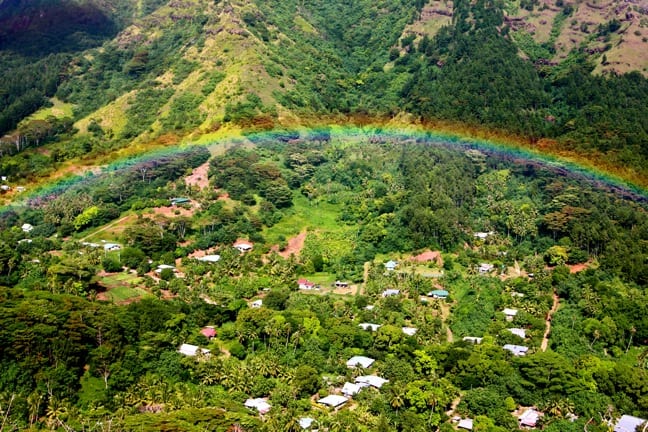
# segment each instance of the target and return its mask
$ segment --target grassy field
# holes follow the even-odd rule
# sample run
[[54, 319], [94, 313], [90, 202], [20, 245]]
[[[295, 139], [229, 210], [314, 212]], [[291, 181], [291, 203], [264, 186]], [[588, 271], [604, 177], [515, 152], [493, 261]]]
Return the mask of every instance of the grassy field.
[[337, 218], [342, 206], [326, 203], [327, 202], [309, 203], [307, 198], [300, 194], [296, 194], [293, 200], [294, 206], [280, 222], [270, 228], [266, 228], [263, 233], [267, 240], [272, 243], [278, 243], [282, 235], [286, 239], [298, 234], [305, 228], [310, 231], [338, 232], [347, 227], [337, 222]]
[[112, 302], [119, 303], [126, 302], [130, 300], [145, 297], [150, 297], [153, 295], [142, 288], [135, 286], [142, 282], [141, 278], [131, 273], [115, 273], [101, 278], [100, 283], [102, 286], [106, 288], [105, 299]]
[[25, 122], [29, 122], [31, 120], [43, 120], [48, 117], [53, 116], [57, 118], [69, 117], [73, 117], [73, 104], [65, 103], [56, 98], [51, 98], [50, 100], [54, 106], [49, 107], [41, 108], [26, 119]]

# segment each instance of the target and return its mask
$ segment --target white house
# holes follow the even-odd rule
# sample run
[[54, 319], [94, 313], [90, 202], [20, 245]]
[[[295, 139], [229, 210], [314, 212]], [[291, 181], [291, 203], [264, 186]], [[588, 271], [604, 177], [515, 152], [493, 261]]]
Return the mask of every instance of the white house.
[[476, 232], [473, 234], [475, 238], [477, 238], [483, 240], [492, 235], [494, 235], [494, 232], [492, 231], [488, 231], [490, 232]]
[[237, 242], [232, 246], [241, 252], [247, 252], [251, 250], [252, 250], [253, 246], [251, 243], [240, 241], [241, 242]]
[[301, 428], [305, 430], [311, 428], [311, 427], [315, 421], [315, 419], [308, 417], [303, 417], [299, 419], [298, 422]]
[[364, 330], [366, 330], [377, 331], [381, 326], [382, 325], [370, 323], [362, 323], [358, 325], [358, 326]]
[[355, 379], [356, 384], [365, 384], [376, 388], [380, 388], [386, 383], [390, 381], [383, 378], [375, 375], [367, 375], [363, 376], [360, 376]]
[[374, 305], [366, 305], [364, 309], [368, 311], [372, 311], [375, 307]]
[[514, 354], [516, 356], [524, 356], [528, 352], [529, 348], [525, 346], [521, 346], [509, 344], [503, 345], [503, 349], [507, 350]]
[[387, 271], [393, 271], [398, 265], [399, 264], [395, 261], [391, 260], [387, 262], [384, 265]]
[[396, 296], [400, 294], [400, 290], [396, 289], [388, 289], [382, 292], [382, 297]]
[[526, 338], [526, 334], [525, 329], [517, 328], [509, 328], [508, 331], [513, 334], [520, 337], [520, 338], [524, 339]]
[[158, 265], [155, 271], [155, 272], [159, 274], [162, 273], [163, 270], [170, 269], [174, 271], [176, 270], [175, 266], [171, 265], [163, 264], [159, 265]]
[[457, 425], [458, 428], [472, 431], [473, 427], [473, 420], [469, 418], [465, 418], [467, 419], [461, 419]]
[[193, 357], [197, 355], [200, 353], [205, 356], [207, 356], [210, 354], [210, 350], [206, 349], [203, 349], [197, 346], [189, 344], [182, 344], [179, 349], [178, 352], [184, 355], [188, 356]]
[[365, 386], [360, 386], [360, 385], [348, 382], [346, 382], [343, 386], [341, 391], [345, 396], [350, 397], [358, 393]]
[[22, 231], [27, 233], [31, 232], [34, 228], [31, 224], [26, 223], [21, 226]]
[[214, 255], [207, 255], [196, 259], [203, 262], [209, 262], [214, 263], [219, 261], [221, 257], [219, 257], [221, 256], [216, 254]]
[[540, 416], [543, 414], [539, 412], [534, 408], [530, 408], [525, 410], [522, 414], [518, 416], [518, 422], [521, 427], [536, 427], [538, 421]]
[[116, 243], [105, 243], [104, 246], [103, 245], [105, 251], [117, 251], [121, 249], [121, 245], [120, 245]]
[[335, 408], [337, 408], [345, 404], [348, 400], [348, 398], [343, 396], [337, 395], [330, 395], [325, 397], [318, 400], [317, 402], [321, 404], [329, 406]]
[[489, 273], [494, 269], [494, 265], [493, 264], [485, 263], [481, 263], [479, 267], [479, 273], [481, 274], [485, 274]]
[[253, 308], [258, 308], [262, 307], [263, 303], [263, 301], [261, 298], [250, 303], [250, 307]]
[[462, 338], [463, 341], [470, 342], [474, 344], [479, 344], [481, 343], [483, 338], [479, 337], [475, 337], [467, 336]]
[[368, 357], [362, 356], [355, 356], [351, 358], [346, 362], [347, 367], [350, 368], [361, 367], [365, 369], [369, 368], [375, 361], [374, 359]]
[[646, 420], [641, 418], [628, 415], [623, 415], [617, 422], [614, 428], [614, 432], [634, 432], [638, 426], [645, 422]]
[[413, 336], [416, 334], [417, 330], [417, 328], [411, 327], [402, 327], [402, 332], [407, 335], [409, 336]]
[[518, 314], [518, 310], [516, 309], [505, 308], [502, 312], [506, 317], [507, 321], [512, 321], [517, 314]]
[[306, 279], [298, 279], [297, 283], [299, 289], [308, 290], [313, 290], [315, 287], [315, 283], [310, 281]]
[[265, 414], [271, 410], [271, 406], [266, 399], [260, 398], [253, 398], [255, 399], [250, 398], [245, 401], [244, 405], [248, 408], [252, 409], [256, 409], [260, 414]]

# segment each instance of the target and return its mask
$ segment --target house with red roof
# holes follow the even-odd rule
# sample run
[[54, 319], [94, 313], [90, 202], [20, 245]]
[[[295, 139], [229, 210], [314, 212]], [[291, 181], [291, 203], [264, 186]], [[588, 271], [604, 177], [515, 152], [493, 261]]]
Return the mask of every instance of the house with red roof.
[[215, 329], [211, 326], [208, 326], [201, 329], [200, 333], [207, 338], [210, 339], [216, 336], [217, 333]]

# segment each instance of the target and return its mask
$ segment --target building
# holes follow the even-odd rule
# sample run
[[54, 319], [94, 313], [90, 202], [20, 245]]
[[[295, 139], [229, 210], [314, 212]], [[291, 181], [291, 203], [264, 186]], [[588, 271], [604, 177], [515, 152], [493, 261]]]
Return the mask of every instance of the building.
[[503, 349], [510, 351], [513, 355], [518, 356], [524, 356], [528, 352], [529, 348], [525, 346], [521, 346], [509, 344], [503, 345]]
[[181, 204], [186, 204], [190, 203], [190, 199], [185, 197], [176, 197], [170, 199], [171, 203], [171, 205], [175, 206]]
[[253, 308], [261, 308], [263, 304], [263, 300], [261, 298], [250, 303], [250, 307]]
[[121, 249], [121, 245], [120, 245], [116, 243], [106, 243], [102, 246], [104, 247], [104, 251], [117, 251]]
[[364, 330], [366, 330], [377, 331], [381, 326], [382, 325], [371, 323], [362, 323], [358, 325], [358, 326]]
[[348, 368], [353, 368], [360, 367], [366, 369], [370, 367], [375, 361], [374, 359], [368, 357], [362, 356], [354, 356], [347, 361], [346, 364]]
[[506, 308], [501, 312], [506, 316], [506, 320], [511, 322], [518, 313], [518, 310], [514, 309]]
[[300, 279], [297, 281], [298, 287], [299, 289], [308, 290], [313, 290], [315, 287], [315, 283], [310, 281], [306, 279]]
[[483, 338], [481, 337], [475, 337], [467, 336], [462, 339], [462, 340], [466, 342], [469, 342], [475, 344], [479, 344], [481, 343]]
[[213, 326], [208, 326], [201, 329], [200, 333], [207, 338], [210, 339], [216, 336], [217, 333]]
[[438, 289], [436, 290], [430, 291], [426, 296], [434, 298], [439, 299], [445, 299], [449, 296], [449, 292], [445, 290]]
[[244, 405], [248, 408], [252, 409], [256, 409], [260, 414], [265, 414], [271, 410], [271, 406], [266, 399], [262, 398], [253, 398], [255, 399], [250, 398], [245, 401]]
[[158, 265], [155, 271], [155, 273], [161, 274], [163, 270], [165, 270], [169, 269], [175, 272], [176, 269], [175, 266], [171, 265], [163, 264], [159, 264], [161, 265]]
[[388, 289], [384, 291], [383, 290], [382, 297], [398, 296], [400, 294], [400, 290], [396, 289]]
[[494, 269], [494, 265], [492, 264], [486, 263], [482, 263], [481, 265], [480, 263], [479, 270], [478, 268], [480, 274], [485, 274], [489, 273]]
[[356, 394], [360, 392], [360, 391], [364, 386], [348, 382], [347, 383], [346, 381], [341, 390], [342, 394], [348, 397], [354, 396]]
[[635, 432], [636, 428], [647, 420], [641, 418], [628, 415], [623, 415], [617, 422], [614, 428], [614, 432]]
[[303, 417], [298, 420], [298, 422], [301, 428], [305, 430], [310, 429], [315, 421], [315, 419], [308, 417]]
[[486, 238], [495, 234], [494, 231], [490, 231], [488, 232], [476, 232], [472, 235], [476, 238], [481, 240], [485, 240]]
[[220, 256], [220, 255], [215, 254], [213, 255], [207, 255], [196, 259], [203, 262], [209, 262], [214, 263], [219, 261], [221, 257]]
[[526, 334], [525, 329], [517, 328], [510, 328], [506, 330], [513, 334], [520, 337], [520, 338], [524, 339], [526, 338]]
[[416, 334], [417, 330], [417, 328], [411, 327], [402, 327], [402, 332], [407, 335], [409, 336], [413, 336]]
[[467, 419], [462, 419], [458, 422], [457, 427], [458, 428], [472, 431], [473, 427], [473, 420], [469, 418], [465, 418]]
[[399, 264], [395, 261], [391, 260], [387, 262], [384, 265], [387, 271], [393, 271], [398, 265]]
[[539, 412], [533, 407], [526, 410], [520, 415], [518, 417], [518, 422], [520, 427], [527, 427], [532, 428], [536, 427], [537, 423], [539, 419], [543, 414]]
[[27, 233], [31, 232], [34, 228], [31, 224], [26, 223], [22, 225], [21, 228], [23, 232]]
[[370, 311], [374, 310], [375, 306], [373, 305], [366, 305], [364, 309], [368, 311]]
[[421, 263], [428, 262], [435, 262], [436, 266], [443, 267], [443, 260], [440, 251], [432, 251], [428, 250], [420, 254], [411, 258], [411, 260], [417, 262]]
[[334, 285], [337, 288], [347, 288], [349, 286], [348, 282], [340, 281], [336, 281]]
[[348, 400], [348, 398], [343, 396], [337, 395], [330, 395], [325, 397], [318, 400], [317, 403], [329, 406], [333, 408], [337, 408], [345, 404]]
[[239, 240], [233, 244], [233, 247], [240, 251], [242, 253], [252, 250], [253, 246], [250, 242]]
[[363, 376], [360, 376], [355, 379], [355, 384], [365, 384], [380, 389], [384, 384], [389, 382], [389, 380], [383, 378], [375, 375], [367, 375]]
[[178, 352], [184, 355], [188, 356], [193, 357], [199, 354], [199, 353], [203, 355], [203, 356], [207, 356], [210, 354], [210, 350], [206, 349], [203, 349], [197, 346], [189, 344], [182, 344], [179, 349]]

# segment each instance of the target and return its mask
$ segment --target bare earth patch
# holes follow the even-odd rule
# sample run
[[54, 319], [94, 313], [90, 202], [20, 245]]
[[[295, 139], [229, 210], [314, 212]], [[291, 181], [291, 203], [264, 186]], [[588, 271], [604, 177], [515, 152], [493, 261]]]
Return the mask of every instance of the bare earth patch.
[[191, 187], [196, 186], [201, 189], [207, 188], [209, 184], [208, 177], [209, 162], [205, 162], [205, 163], [194, 169], [191, 175], [187, 176], [185, 179], [185, 184]]
[[569, 269], [570, 269], [570, 273], [577, 273], [582, 271], [588, 268], [588, 266], [586, 263], [582, 263], [580, 264], [568, 265]]
[[157, 207], [152, 209], [155, 215], [160, 215], [171, 218], [179, 216], [190, 217], [194, 214], [196, 210], [199, 206], [196, 202], [192, 200], [189, 208], [185, 208], [184, 206], [171, 206]]
[[287, 246], [283, 251], [279, 251], [278, 246], [273, 246], [272, 250], [277, 252], [281, 256], [284, 258], [289, 258], [292, 253], [296, 256], [300, 253], [303, 248], [307, 233], [304, 231], [296, 236], [289, 239]]

